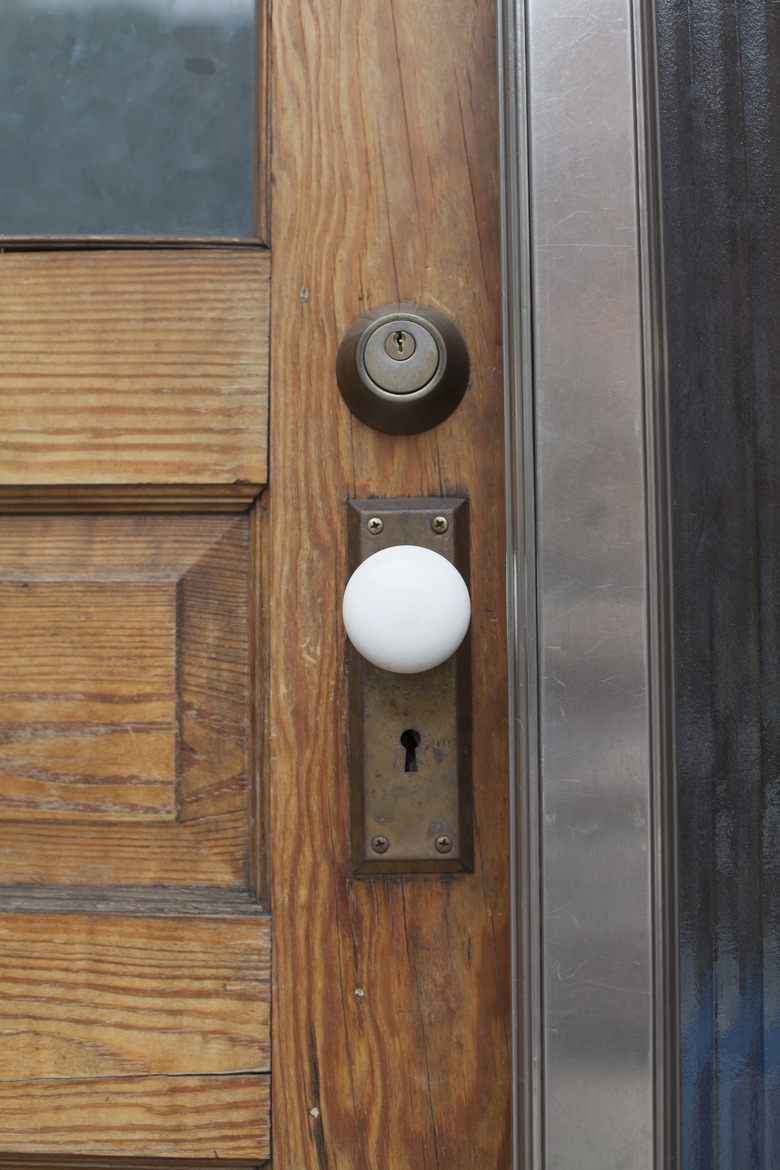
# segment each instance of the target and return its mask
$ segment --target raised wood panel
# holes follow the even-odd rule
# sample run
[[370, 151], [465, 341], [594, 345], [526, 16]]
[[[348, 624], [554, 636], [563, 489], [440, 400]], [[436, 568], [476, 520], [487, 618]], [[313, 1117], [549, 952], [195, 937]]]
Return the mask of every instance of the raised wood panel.
[[3, 582], [0, 596], [0, 819], [174, 821], [176, 814], [176, 587], [172, 582], [133, 582], [132, 587], [114, 582]]
[[24, 1081], [0, 1084], [0, 1148], [4, 1153], [0, 1164], [16, 1164], [7, 1154], [15, 1150], [23, 1167], [25, 1154], [45, 1153], [52, 1157], [51, 1168], [60, 1163], [53, 1159], [79, 1151], [83, 1157], [116, 1157], [145, 1155], [139, 1166], [148, 1167], [154, 1158], [171, 1159], [169, 1165], [187, 1170], [187, 1159], [203, 1159], [210, 1165], [221, 1165], [223, 1160], [241, 1160], [253, 1167], [270, 1155], [270, 1077], [258, 1076], [128, 1078], [102, 1081], [76, 1080], [65, 1084], [55, 1081]]
[[[395, 1170], [400, 1167], [481, 1170], [510, 1166], [510, 928], [508, 872], [502, 403], [495, 7], [480, 0], [324, 0], [311, 4], [279, 4], [274, 7], [273, 246], [271, 467], [270, 636], [273, 910], [280, 923], [274, 945], [274, 1160], [282, 1167]], [[346, 575], [345, 498], [375, 496], [469, 495], [471, 501], [473, 724], [476, 855], [474, 875], [353, 878], [350, 868], [346, 656], [339, 611]], [[449, 421], [418, 436], [384, 436], [352, 418], [339, 395], [333, 371], [339, 340], [361, 312], [399, 299], [431, 304], [455, 321], [465, 336], [472, 362], [471, 388]]]
[[0, 780], [0, 884], [221, 886], [246, 889], [249, 880], [251, 815], [250, 770], [251, 697], [250, 690], [250, 514], [246, 513], [28, 515], [0, 515]]
[[269, 255], [258, 247], [217, 250], [205, 249], [20, 253], [0, 254], [0, 395], [4, 436], [0, 447], [0, 482], [16, 485], [265, 483], [268, 374]]
[[[29, 915], [0, 915], [0, 1082], [60, 1078], [104, 1078], [267, 1071], [269, 1066], [270, 980], [270, 920], [258, 915], [242, 918], [192, 918], [40, 913]], [[0, 1138], [6, 1118], [0, 1105]]]

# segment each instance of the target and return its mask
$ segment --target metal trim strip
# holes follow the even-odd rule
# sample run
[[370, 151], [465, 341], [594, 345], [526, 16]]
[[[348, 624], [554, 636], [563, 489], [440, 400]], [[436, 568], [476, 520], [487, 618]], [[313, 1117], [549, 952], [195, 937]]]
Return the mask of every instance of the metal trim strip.
[[538, 793], [538, 671], [536, 633], [536, 545], [533, 383], [531, 237], [525, 5], [522, 0], [499, 0], [499, 61], [503, 315], [506, 451], [508, 658], [510, 774], [510, 854], [512, 897], [513, 1019], [513, 1169], [541, 1167], [543, 1155], [542, 1058], [540, 843]]
[[[636, 892], [648, 940], [645, 958], [649, 1001], [634, 1021], [644, 1037], [651, 1067], [643, 1086], [645, 1111], [652, 1120], [640, 1149], [634, 1144], [631, 1165], [664, 1168], [678, 1165], [677, 1028], [674, 816], [668, 462], [659, 152], [655, 88], [654, 5], [630, 0], [585, 5], [579, 0], [499, 0], [499, 63], [501, 106], [502, 238], [506, 402], [507, 566], [514, 952], [514, 1170], [563, 1170], [608, 1164], [619, 1119], [594, 1118], [587, 1136], [610, 1133], [612, 1144], [587, 1152], [557, 1146], [551, 1155], [549, 1133], [549, 1070], [550, 1000], [547, 990], [550, 958], [544, 879], [563, 862], [552, 846], [546, 850], [543, 810], [550, 799], [540, 704], [544, 701], [540, 639], [545, 635], [545, 581], [540, 565], [546, 552], [547, 523], [561, 500], [545, 494], [544, 441], [539, 438], [539, 409], [548, 409], [544, 376], [534, 355], [540, 341], [538, 262], [550, 192], [533, 179], [548, 166], [556, 145], [542, 127], [552, 104], [543, 100], [541, 76], [550, 63], [529, 45], [529, 22], [555, 24], [586, 13], [601, 34], [615, 32], [623, 19], [629, 40], [629, 66], [609, 100], [630, 104], [631, 163], [628, 178], [634, 226], [625, 246], [634, 248], [635, 310], [629, 324], [638, 357], [637, 375], [629, 391], [637, 434], [637, 519], [633, 535], [642, 544], [641, 605], [634, 631], [645, 626], [638, 666], [645, 680], [644, 714], [646, 740], [639, 779], [648, 820], [648, 860]], [[611, 140], [583, 142], [584, 148], [601, 149], [609, 165], [625, 166], [625, 141], [617, 141], [613, 126]], [[580, 62], [595, 72], [599, 69], [598, 39], [591, 34], [574, 47]], [[574, 1008], [587, 1009], [586, 985], [575, 981]], [[597, 734], [608, 747], [610, 731], [606, 718]]]

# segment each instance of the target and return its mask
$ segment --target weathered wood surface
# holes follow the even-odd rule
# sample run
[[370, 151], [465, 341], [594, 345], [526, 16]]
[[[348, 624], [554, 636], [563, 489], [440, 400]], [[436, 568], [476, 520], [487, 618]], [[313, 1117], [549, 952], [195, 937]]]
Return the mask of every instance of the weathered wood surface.
[[[474, 0], [319, 0], [311, 5], [281, 4], [274, 8], [273, 292], [272, 317], [270, 695], [274, 944], [274, 1164], [287, 1168], [490, 1170], [509, 1166], [510, 1000], [506, 735], [498, 157], [494, 6]], [[345, 580], [345, 498], [371, 496], [467, 495], [471, 496], [476, 872], [469, 876], [352, 879], [349, 862], [345, 650], [339, 611]], [[352, 418], [340, 399], [333, 372], [338, 341], [362, 311], [399, 299], [428, 303], [454, 319], [466, 338], [472, 361], [472, 383], [458, 412], [434, 431], [401, 439], [377, 433]]]
[[176, 814], [176, 588], [172, 582], [133, 582], [132, 587], [116, 582], [28, 582], [0, 581], [0, 819], [174, 821]]
[[[139, 1157], [123, 1155], [120, 1162], [110, 1157], [90, 1156], [88, 1164], [82, 1156], [58, 1155], [55, 1163], [50, 1157], [32, 1154], [18, 1154], [4, 1155], [0, 1150], [0, 1166], [14, 1170], [121, 1170], [190, 1170], [214, 1170], [215, 1163], [212, 1149], [211, 1155], [205, 1158], [189, 1157], [182, 1159], [167, 1157]], [[261, 1161], [255, 1156], [248, 1159], [219, 1159], [219, 1170], [272, 1170], [271, 1162]], [[261, 1093], [267, 1093], [267, 1086], [261, 1086]]]
[[[0, 914], [0, 1082], [61, 1078], [107, 1078], [267, 1071], [269, 1066], [270, 976], [270, 922], [268, 918], [185, 918], [76, 914], [64, 918], [50, 913], [31, 916]], [[0, 1139], [7, 1118], [0, 1107]]]
[[269, 1154], [269, 1077], [236, 1074], [267, 1072], [270, 1061], [270, 923], [248, 895], [256, 836], [251, 753], [257, 747], [254, 715], [258, 630], [252, 579], [258, 546], [256, 508], [249, 512], [32, 513], [0, 516], [0, 950], [0, 1163], [10, 1166], [39, 1151], [55, 1158], [162, 1156], [176, 1160], [226, 1158], [255, 1166]]
[[220, 484], [265, 482], [268, 364], [269, 255], [257, 248], [222, 250], [103, 251], [0, 254], [0, 401], [4, 428], [0, 445], [0, 482], [14, 484]]
[[166, 515], [0, 515], [0, 884], [75, 885], [197, 885], [247, 888], [250, 860], [250, 514], [176, 514]]
[[187, 1160], [200, 1158], [221, 1166], [221, 1159], [241, 1159], [253, 1166], [269, 1156], [270, 1077], [242, 1075], [219, 1077], [149, 1077], [94, 1081], [89, 1079], [66, 1082], [35, 1080], [0, 1084], [0, 1147], [5, 1155], [0, 1164], [15, 1164], [8, 1158], [11, 1150], [23, 1154], [45, 1153], [56, 1158], [80, 1150], [83, 1157], [116, 1157], [146, 1155], [140, 1165], [147, 1166], [146, 1158], [165, 1157], [171, 1166], [186, 1170]]

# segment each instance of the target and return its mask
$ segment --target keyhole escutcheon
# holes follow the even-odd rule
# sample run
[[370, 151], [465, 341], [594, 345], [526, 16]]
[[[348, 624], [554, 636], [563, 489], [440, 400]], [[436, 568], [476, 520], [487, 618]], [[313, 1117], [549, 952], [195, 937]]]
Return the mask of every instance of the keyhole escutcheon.
[[404, 769], [405, 773], [418, 772], [418, 766], [416, 754], [417, 749], [421, 741], [421, 737], [419, 732], [413, 729], [406, 729], [401, 735], [400, 740], [401, 746], [405, 749], [406, 753], [405, 765]]

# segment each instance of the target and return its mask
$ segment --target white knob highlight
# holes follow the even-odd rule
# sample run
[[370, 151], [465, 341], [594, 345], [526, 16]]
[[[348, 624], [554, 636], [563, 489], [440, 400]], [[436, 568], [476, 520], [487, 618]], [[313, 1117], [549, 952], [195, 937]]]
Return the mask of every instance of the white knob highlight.
[[445, 661], [460, 645], [468, 629], [471, 613], [470, 597], [463, 577], [445, 557], [428, 549], [410, 545], [399, 545], [382, 550], [367, 558], [355, 571], [348, 582], [343, 601], [343, 619], [348, 636], [355, 647], [368, 661], [388, 671], [407, 674], [428, 670]]

